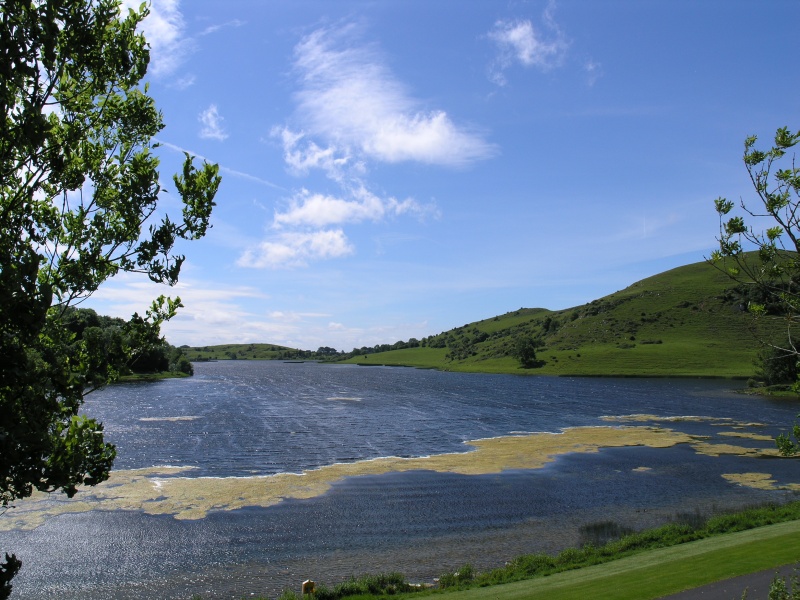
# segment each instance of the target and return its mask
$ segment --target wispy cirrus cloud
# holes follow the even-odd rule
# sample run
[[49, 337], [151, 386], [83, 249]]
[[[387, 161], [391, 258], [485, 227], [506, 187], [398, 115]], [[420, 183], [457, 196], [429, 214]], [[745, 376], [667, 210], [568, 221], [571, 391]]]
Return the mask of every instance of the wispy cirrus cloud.
[[498, 20], [487, 34], [488, 39], [495, 43], [497, 54], [489, 69], [489, 78], [498, 85], [503, 86], [507, 84], [506, 71], [516, 64], [529, 68], [536, 68], [542, 71], [547, 71], [562, 65], [570, 44], [555, 21], [553, 14], [555, 9], [555, 2], [550, 2], [544, 12], [542, 18], [543, 24], [549, 35], [545, 36], [535, 28], [530, 19]]
[[[181, 0], [148, 0], [149, 15], [139, 24], [139, 30], [143, 33], [150, 47], [150, 61], [148, 72], [159, 79], [175, 74], [197, 47], [197, 37], [210, 35], [226, 27], [240, 27], [246, 23], [238, 19], [233, 19], [227, 22], [210, 26], [195, 36], [187, 34], [185, 21], [180, 8]], [[179, 89], [185, 89], [194, 84], [196, 77], [190, 73], [175, 80], [170, 86]], [[122, 0], [123, 16], [129, 9], [138, 10], [142, 0]]]
[[341, 194], [315, 193], [303, 188], [289, 198], [285, 207], [275, 212], [267, 239], [243, 254], [237, 263], [241, 266], [260, 268], [289, 268], [305, 266], [314, 261], [348, 256], [355, 251], [343, 228], [348, 225], [369, 222], [377, 223], [398, 216], [439, 217], [436, 205], [424, 205], [411, 198], [401, 199], [373, 194], [367, 181], [370, 163], [392, 164], [409, 161], [444, 167], [464, 167], [495, 155], [498, 149], [479, 132], [456, 123], [443, 109], [425, 109], [392, 73], [374, 45], [362, 43], [359, 25], [347, 24], [339, 27], [321, 28], [304, 37], [295, 47], [293, 64], [299, 88], [294, 95], [297, 105], [292, 125], [273, 127], [271, 137], [280, 141], [286, 166], [289, 172], [302, 178], [316, 169], [340, 185]]
[[[231, 168], [223, 165], [219, 165], [220, 171], [235, 177], [252, 181], [278, 190], [287, 191], [283, 187], [260, 177]], [[193, 157], [206, 162], [213, 163], [213, 161], [207, 157], [193, 151], [160, 139], [156, 139], [158, 144], [175, 152], [183, 154], [188, 154]]]
[[220, 141], [224, 141], [228, 136], [223, 127], [222, 123], [224, 119], [219, 113], [217, 106], [212, 103], [207, 109], [203, 111], [198, 115], [198, 119], [203, 125], [199, 134], [200, 137], [206, 139], [214, 139]]
[[233, 19], [224, 23], [212, 25], [203, 30], [199, 35], [204, 36], [212, 34], [224, 28], [231, 27], [240, 27], [246, 24], [246, 22], [239, 19]]
[[321, 28], [305, 37], [296, 45], [294, 66], [301, 86], [296, 94], [298, 118], [303, 123], [303, 130], [312, 136], [322, 138], [325, 146], [336, 147], [344, 158], [352, 154], [362, 159], [391, 163], [414, 161], [435, 165], [459, 167], [496, 155], [496, 147], [485, 140], [483, 135], [465, 126], [456, 124], [445, 110], [425, 108], [391, 72], [374, 46], [360, 43], [358, 25], [349, 24], [339, 28]]

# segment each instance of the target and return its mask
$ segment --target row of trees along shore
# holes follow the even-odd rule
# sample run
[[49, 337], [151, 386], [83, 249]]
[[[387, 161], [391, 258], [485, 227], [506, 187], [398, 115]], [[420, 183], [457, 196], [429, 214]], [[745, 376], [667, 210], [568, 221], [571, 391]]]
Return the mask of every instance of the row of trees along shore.
[[183, 349], [171, 345], [161, 336], [157, 328], [144, 327], [141, 319], [135, 317], [128, 321], [118, 318], [99, 315], [92, 309], [70, 307], [64, 314], [64, 325], [73, 335], [72, 347], [76, 353], [83, 347], [91, 347], [99, 360], [107, 361], [113, 368], [110, 379], [114, 379], [120, 376], [157, 374], [166, 372], [192, 375], [194, 370]]

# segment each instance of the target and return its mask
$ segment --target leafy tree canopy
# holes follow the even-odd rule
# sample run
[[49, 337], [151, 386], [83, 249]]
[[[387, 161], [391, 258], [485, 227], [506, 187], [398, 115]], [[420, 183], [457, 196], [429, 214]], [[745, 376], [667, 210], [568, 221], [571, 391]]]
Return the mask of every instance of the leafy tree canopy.
[[[794, 155], [787, 155], [788, 151], [800, 141], [800, 131], [793, 134], [786, 128], [779, 128], [776, 134], [773, 147], [765, 151], [755, 149], [756, 136], [750, 136], [745, 141], [744, 162], [758, 199], [748, 204], [741, 200], [739, 214], [733, 213], [736, 206], [732, 201], [720, 197], [715, 200], [715, 206], [720, 218], [719, 249], [712, 254], [712, 262], [723, 263], [729, 275], [742, 284], [756, 287], [763, 296], [780, 305], [784, 316], [793, 317], [800, 313], [800, 291], [798, 287], [800, 270], [800, 169], [795, 164]], [[756, 315], [764, 312], [764, 304], [751, 302], [749, 307]], [[757, 260], [751, 259], [746, 251], [751, 248], [757, 249]], [[760, 224], [766, 217], [769, 227], [761, 229], [751, 223]]]
[[[217, 166], [205, 164], [197, 169], [188, 154], [181, 173], [172, 178], [184, 208], [178, 218], [165, 216], [145, 227], [154, 215], [161, 191], [153, 138], [163, 127], [162, 116], [141, 82], [149, 62], [148, 45], [136, 27], [148, 13], [146, 5], [122, 15], [118, 0], [5, 0], [0, 8], [0, 202], [0, 504], [4, 506], [33, 492], [61, 490], [71, 497], [80, 485], [93, 485], [107, 478], [115, 455], [114, 447], [104, 441], [101, 424], [79, 413], [85, 393], [115, 377], [121, 358], [136, 351], [130, 344], [110, 348], [89, 334], [78, 339], [67, 323], [68, 307], [91, 295], [105, 281], [121, 271], [145, 273], [152, 281], [175, 284], [184, 258], [173, 251], [177, 239], [197, 239], [205, 234], [220, 180]], [[149, 343], [161, 322], [174, 314], [181, 302], [160, 297], [143, 317], [134, 316], [129, 326], [133, 345]], [[10, 557], [0, 570], [0, 598], [8, 592], [19, 563]]]
[[[750, 136], [745, 140], [743, 160], [757, 197], [747, 204], [743, 199], [738, 208], [734, 202], [721, 197], [716, 199], [715, 206], [720, 218], [719, 249], [713, 253], [711, 259], [743, 286], [755, 289], [750, 296], [764, 301], [751, 300], [747, 308], [759, 318], [782, 318], [786, 324], [786, 335], [782, 342], [770, 344], [774, 350], [763, 354], [769, 361], [779, 356], [784, 365], [788, 361], [795, 363], [787, 368], [795, 373], [800, 351], [796, 338], [796, 324], [800, 315], [800, 171], [790, 150], [800, 142], [800, 131], [793, 133], [784, 126], [776, 131], [772, 148], [762, 150], [756, 148], [757, 136]], [[779, 450], [784, 454], [800, 453], [800, 428], [794, 427], [795, 442], [784, 434], [777, 439]], [[756, 253], [745, 252], [754, 248]]]

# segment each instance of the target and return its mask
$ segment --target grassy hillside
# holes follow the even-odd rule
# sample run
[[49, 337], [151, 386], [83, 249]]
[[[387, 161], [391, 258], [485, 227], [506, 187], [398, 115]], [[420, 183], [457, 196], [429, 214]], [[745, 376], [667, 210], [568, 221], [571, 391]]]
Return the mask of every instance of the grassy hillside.
[[[742, 290], [735, 287], [727, 276], [708, 264], [702, 262], [671, 270], [633, 284], [625, 289], [585, 305], [563, 310], [523, 309], [466, 325], [419, 341], [419, 346], [353, 356], [348, 362], [370, 365], [403, 365], [461, 371], [563, 375], [684, 376], [752, 377], [760, 339], [785, 337], [785, 320], [766, 317], [755, 324], [745, 309], [747, 301]], [[514, 355], [515, 342], [520, 337], [538, 338], [545, 345], [536, 352], [540, 364], [534, 368], [522, 368]]]
[[[539, 308], [526, 308], [462, 326], [427, 338], [361, 349], [344, 356], [327, 347], [314, 352], [267, 344], [238, 344], [183, 348], [190, 360], [338, 360], [365, 365], [398, 365], [468, 372], [592, 376], [653, 376], [754, 377], [755, 361], [763, 339], [786, 340], [786, 320], [778, 317], [766, 317], [756, 322], [746, 310], [747, 290], [737, 286], [725, 275], [704, 261], [671, 270], [638, 282], [620, 291], [578, 307], [555, 311]], [[524, 369], [515, 355], [515, 347], [520, 338], [540, 340], [536, 366]]]

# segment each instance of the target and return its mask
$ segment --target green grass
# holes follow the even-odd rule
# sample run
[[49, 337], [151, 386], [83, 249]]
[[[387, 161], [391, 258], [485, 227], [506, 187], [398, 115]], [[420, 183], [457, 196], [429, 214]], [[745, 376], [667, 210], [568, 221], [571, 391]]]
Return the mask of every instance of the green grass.
[[445, 574], [440, 580], [440, 587], [473, 587], [502, 584], [546, 576], [608, 562], [658, 548], [674, 547], [728, 533], [753, 529], [777, 523], [783, 523], [800, 518], [800, 501], [779, 506], [769, 505], [730, 514], [722, 514], [706, 519], [698, 514], [678, 515], [674, 521], [657, 528], [638, 532], [625, 532], [625, 528], [615, 523], [602, 523], [587, 527], [586, 532], [612, 532], [612, 536], [621, 534], [618, 539], [611, 538], [608, 542], [598, 545], [587, 544], [579, 548], [568, 548], [557, 555], [535, 554], [521, 556], [502, 567], [474, 575], [468, 566], [466, 570], [470, 576], [465, 579], [463, 575], [464, 569], [459, 569], [459, 575]]
[[645, 600], [660, 597], [728, 578], [769, 569], [796, 562], [800, 556], [800, 521], [792, 521], [646, 552], [607, 563], [536, 579], [497, 586], [447, 593], [448, 600], [476, 600], [486, 598], [498, 600], [513, 600], [537, 597], [552, 600], [581, 600], [586, 599]]
[[387, 365], [392, 366], [399, 365], [403, 366], [426, 367], [437, 367], [444, 364], [447, 349], [422, 347], [400, 350], [393, 350], [379, 353], [363, 355], [357, 355], [351, 359], [343, 362], [355, 363], [367, 366], [372, 365]]
[[125, 383], [144, 381], [154, 381], [166, 379], [190, 377], [189, 374], [181, 372], [161, 372], [157, 373], [136, 373], [127, 375], [123, 375], [117, 380], [120, 382], [127, 382]]
[[712, 345], [694, 340], [673, 342], [670, 346], [644, 346], [632, 349], [623, 349], [609, 345], [588, 345], [575, 350], [547, 349], [537, 355], [546, 363], [540, 368], [523, 369], [517, 360], [509, 356], [479, 356], [457, 361], [446, 359], [447, 349], [418, 348], [403, 350], [396, 350], [357, 357], [343, 362], [367, 365], [403, 366], [438, 369], [447, 371], [531, 375], [583, 376], [692, 377], [746, 378], [754, 376], [754, 361], [757, 349], [753, 346], [745, 348], [721, 344]]

